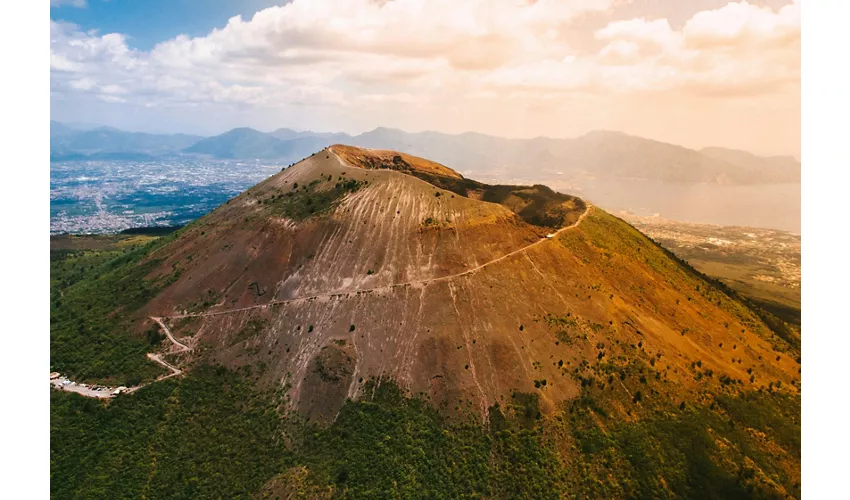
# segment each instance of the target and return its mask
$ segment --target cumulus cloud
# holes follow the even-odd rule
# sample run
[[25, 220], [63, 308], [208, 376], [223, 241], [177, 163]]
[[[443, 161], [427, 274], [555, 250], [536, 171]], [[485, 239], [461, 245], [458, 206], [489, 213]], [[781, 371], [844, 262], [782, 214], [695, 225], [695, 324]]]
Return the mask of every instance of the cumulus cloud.
[[130, 49], [124, 34], [85, 32], [67, 23], [51, 22], [51, 94], [89, 93], [111, 102], [128, 102], [146, 106], [173, 106], [224, 103], [254, 106], [308, 105], [357, 107], [388, 103], [408, 104], [455, 99], [460, 107], [465, 99], [548, 99], [572, 93], [633, 93], [676, 89], [703, 95], [745, 95], [771, 91], [799, 81], [800, 9], [796, 0], [778, 11], [743, 1], [696, 13], [677, 30], [665, 18], [639, 18], [610, 22], [591, 34], [592, 47], [574, 47], [569, 35], [588, 15], [604, 15], [617, 0], [381, 0], [295, 0], [285, 5], [261, 10], [248, 19], [234, 17], [224, 26], [200, 37], [180, 36], [161, 42], [148, 52]]
[[[731, 3], [718, 9], [699, 12], [685, 22], [681, 30], [672, 29], [666, 19], [635, 19], [611, 23], [594, 33], [597, 39], [611, 42], [601, 51], [602, 63], [627, 66], [634, 78], [621, 87], [627, 90], [636, 87], [662, 90], [677, 88], [705, 94], [749, 96], [758, 91], [769, 92], [783, 85], [799, 83], [800, 25], [799, 0], [795, 1], [777, 11], [745, 2]], [[623, 43], [640, 45], [641, 57], [629, 61], [606, 62], [605, 56], [623, 51], [616, 48]]]
[[768, 8], [755, 6], [746, 2], [730, 3], [720, 9], [700, 12], [693, 16], [685, 25], [682, 32], [689, 46], [695, 48], [710, 48], [718, 46], [726, 46], [739, 48], [743, 46], [774, 47], [798, 44], [800, 37], [800, 7], [799, 0], [795, 1], [775, 12]]

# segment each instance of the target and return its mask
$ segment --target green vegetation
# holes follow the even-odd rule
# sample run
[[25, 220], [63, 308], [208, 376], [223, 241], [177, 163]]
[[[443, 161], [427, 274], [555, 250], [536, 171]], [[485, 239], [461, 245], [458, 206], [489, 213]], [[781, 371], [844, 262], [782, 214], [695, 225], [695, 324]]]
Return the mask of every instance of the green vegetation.
[[269, 396], [254, 392], [249, 383], [224, 369], [202, 366], [194, 370], [188, 377], [160, 382], [107, 403], [59, 391], [51, 391], [51, 496], [55, 498], [226, 498], [245, 497], [259, 490], [267, 480], [283, 468], [288, 457], [279, 432], [281, 421]]
[[751, 294], [747, 295], [742, 291], [738, 289], [738, 293], [747, 298], [751, 304], [760, 308], [781, 320], [791, 325], [795, 326], [799, 329], [801, 325], [801, 308], [795, 305], [788, 305], [771, 300], [757, 298]]
[[97, 497], [197, 498], [250, 496], [300, 470], [299, 488], [336, 497], [366, 498], [559, 498], [564, 495], [581, 498], [748, 498], [799, 497], [799, 398], [778, 393], [754, 392], [718, 396], [714, 403], [681, 403], [644, 396], [640, 405], [633, 405], [628, 418], [620, 412], [617, 396], [593, 383], [584, 386], [580, 397], [565, 405], [554, 418], [541, 415], [537, 395], [517, 393], [507, 401], [489, 408], [489, 421], [483, 426], [469, 407], [449, 420], [423, 399], [406, 397], [392, 382], [366, 382], [363, 400], [346, 402], [333, 424], [321, 425], [277, 413], [274, 395], [257, 392], [247, 381], [221, 367], [199, 366], [184, 378], [162, 382], [107, 403], [58, 392], [51, 393], [51, 485], [56, 498]]
[[371, 399], [346, 403], [335, 422], [328, 427], [308, 426], [295, 450], [297, 462], [307, 467], [310, 481], [318, 485], [328, 485], [337, 495], [350, 497], [433, 498], [487, 497], [504, 498], [554, 498], [558, 496], [557, 479], [559, 473], [554, 450], [544, 439], [538, 423], [537, 397], [520, 394], [503, 409], [496, 406], [492, 408], [489, 428], [471, 420], [449, 421], [439, 415], [426, 401], [404, 397], [396, 386], [385, 382], [376, 388], [371, 381], [363, 393], [375, 395]]
[[[569, 408], [569, 417], [561, 421], [563, 432], [574, 439], [580, 451], [575, 466], [583, 475], [569, 469], [569, 481], [579, 496], [602, 498], [624, 497], [637, 498], [783, 498], [785, 493], [800, 498], [799, 468], [800, 402], [798, 397], [766, 393], [745, 393], [740, 395], [719, 397], [718, 404], [696, 405], [668, 402], [653, 404], [651, 409], [641, 409], [639, 419], [624, 420], [607, 415], [613, 408], [610, 399], [599, 390], [588, 389]], [[765, 435], [761, 437], [748, 429], [754, 422]]]
[[144, 244], [156, 239], [160, 235], [156, 234], [158, 229], [162, 229], [164, 234], [169, 234], [180, 228], [137, 228], [137, 231], [127, 230], [117, 234], [83, 235], [71, 235], [67, 234], [51, 235], [50, 240], [50, 249], [52, 254], [60, 255], [64, 252], [89, 250], [94, 251], [119, 251], [123, 249], [130, 249]]
[[176, 267], [167, 275], [149, 280], [148, 275], [161, 264], [161, 260], [147, 257], [178, 233], [139, 246], [112, 246], [99, 251], [63, 250], [51, 252], [51, 370], [63, 372], [78, 381], [97, 380], [119, 385], [135, 385], [142, 381], [151, 379], [162, 373], [162, 369], [146, 359], [145, 355], [159, 340], [158, 336], [141, 333], [136, 335], [128, 334], [131, 315], [157, 293], [175, 281], [180, 275], [180, 268]]
[[355, 192], [364, 186], [367, 181], [360, 181], [352, 179], [338, 181], [334, 183], [323, 178], [312, 181], [307, 186], [294, 183], [291, 191], [277, 190], [267, 197], [259, 199], [260, 203], [269, 207], [272, 215], [289, 218], [294, 220], [301, 221], [330, 211], [338, 205], [346, 194]]

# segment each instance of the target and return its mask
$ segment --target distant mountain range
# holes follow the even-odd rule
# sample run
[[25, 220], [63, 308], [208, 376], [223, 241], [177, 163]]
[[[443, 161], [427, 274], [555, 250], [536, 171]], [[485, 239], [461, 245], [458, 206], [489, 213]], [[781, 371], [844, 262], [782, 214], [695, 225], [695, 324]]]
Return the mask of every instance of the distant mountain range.
[[352, 138], [347, 134], [316, 134], [309, 132], [297, 132], [287, 129], [279, 129], [270, 133], [264, 133], [248, 128], [237, 128], [220, 135], [204, 139], [183, 150], [184, 153], [209, 155], [218, 158], [245, 158], [291, 160], [301, 159], [335, 142], [346, 142]]
[[225, 159], [258, 159], [295, 162], [331, 144], [341, 143], [370, 148], [390, 149], [433, 159], [471, 176], [521, 177], [527, 179], [549, 179], [556, 175], [643, 179], [664, 181], [751, 185], [800, 182], [800, 163], [793, 157], [760, 157], [744, 151], [713, 147], [697, 150], [611, 131], [595, 131], [576, 138], [560, 139], [541, 137], [530, 139], [511, 139], [469, 132], [455, 135], [429, 131], [416, 133], [381, 127], [361, 134], [301, 132], [284, 128], [267, 133], [248, 128], [237, 128], [211, 138], [182, 134], [165, 135], [128, 132], [109, 127], [82, 130], [51, 120], [51, 161], [87, 159], [148, 160], [165, 155], [202, 155]]
[[167, 154], [177, 153], [203, 139], [204, 137], [184, 134], [153, 134], [123, 131], [112, 127], [100, 127], [92, 129], [78, 129], [52, 120], [50, 126], [51, 160], [87, 158], [142, 159]]

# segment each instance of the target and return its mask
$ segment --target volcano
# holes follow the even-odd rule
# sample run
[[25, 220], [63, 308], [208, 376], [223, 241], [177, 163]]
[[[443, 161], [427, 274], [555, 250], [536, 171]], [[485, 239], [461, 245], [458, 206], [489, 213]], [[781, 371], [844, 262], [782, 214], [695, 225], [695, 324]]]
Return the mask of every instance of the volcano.
[[488, 185], [465, 177], [444, 165], [398, 152], [333, 145], [290, 166], [185, 227], [166, 236], [93, 243], [91, 250], [54, 252], [51, 256], [51, 382], [51, 484], [56, 497], [99, 496], [163, 498], [187, 497], [434, 498], [800, 498], [800, 333], [684, 263], [628, 224], [584, 200], [541, 186]]
[[789, 344], [750, 309], [621, 220], [576, 197], [557, 193], [543, 186], [486, 185], [466, 178], [442, 164], [396, 152], [337, 145], [324, 149], [255, 186], [152, 248], [141, 261], [154, 266], [145, 279], [166, 285], [133, 314], [138, 332], [161, 325], [176, 342], [173, 347], [184, 361], [200, 359], [250, 373], [259, 386], [284, 390], [290, 408], [314, 420], [331, 421], [346, 400], [362, 398], [370, 380], [372, 390], [390, 379], [410, 394], [421, 395], [447, 415], [470, 409], [484, 421], [492, 407], [519, 393], [537, 393], [542, 413], [549, 414], [595, 379], [635, 398], [617, 374], [636, 363], [651, 369], [667, 389], [659, 397], [698, 398], [706, 381], [694, 377], [694, 369], [714, 374], [712, 383], [745, 382], [757, 371], [756, 387], [777, 381], [790, 386], [800, 368], [792, 355], [776, 355]]

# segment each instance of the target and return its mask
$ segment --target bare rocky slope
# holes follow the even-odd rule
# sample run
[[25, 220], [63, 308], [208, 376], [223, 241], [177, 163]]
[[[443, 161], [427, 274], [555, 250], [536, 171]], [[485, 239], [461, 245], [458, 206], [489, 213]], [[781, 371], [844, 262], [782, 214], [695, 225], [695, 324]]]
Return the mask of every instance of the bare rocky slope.
[[194, 347], [193, 356], [244, 370], [262, 387], [285, 389], [288, 406], [313, 419], [332, 420], [347, 398], [361, 398], [369, 380], [393, 380], [410, 393], [422, 395], [448, 416], [467, 409], [484, 419], [492, 407], [519, 393], [537, 393], [543, 413], [551, 413], [596, 380], [625, 400], [642, 397], [619, 380], [630, 369], [653, 375], [659, 382], [644, 397], [697, 400], [708, 386], [740, 384], [754, 390], [778, 383], [787, 391], [798, 392], [799, 360], [794, 338], [780, 338], [759, 316], [618, 218], [574, 198], [537, 187], [488, 186], [465, 179], [447, 167], [408, 155], [334, 145], [269, 178], [178, 233], [147, 257], [158, 265], [146, 278], [170, 283], [135, 314], [138, 332], [154, 327], [151, 317], [162, 318], [176, 337]]

